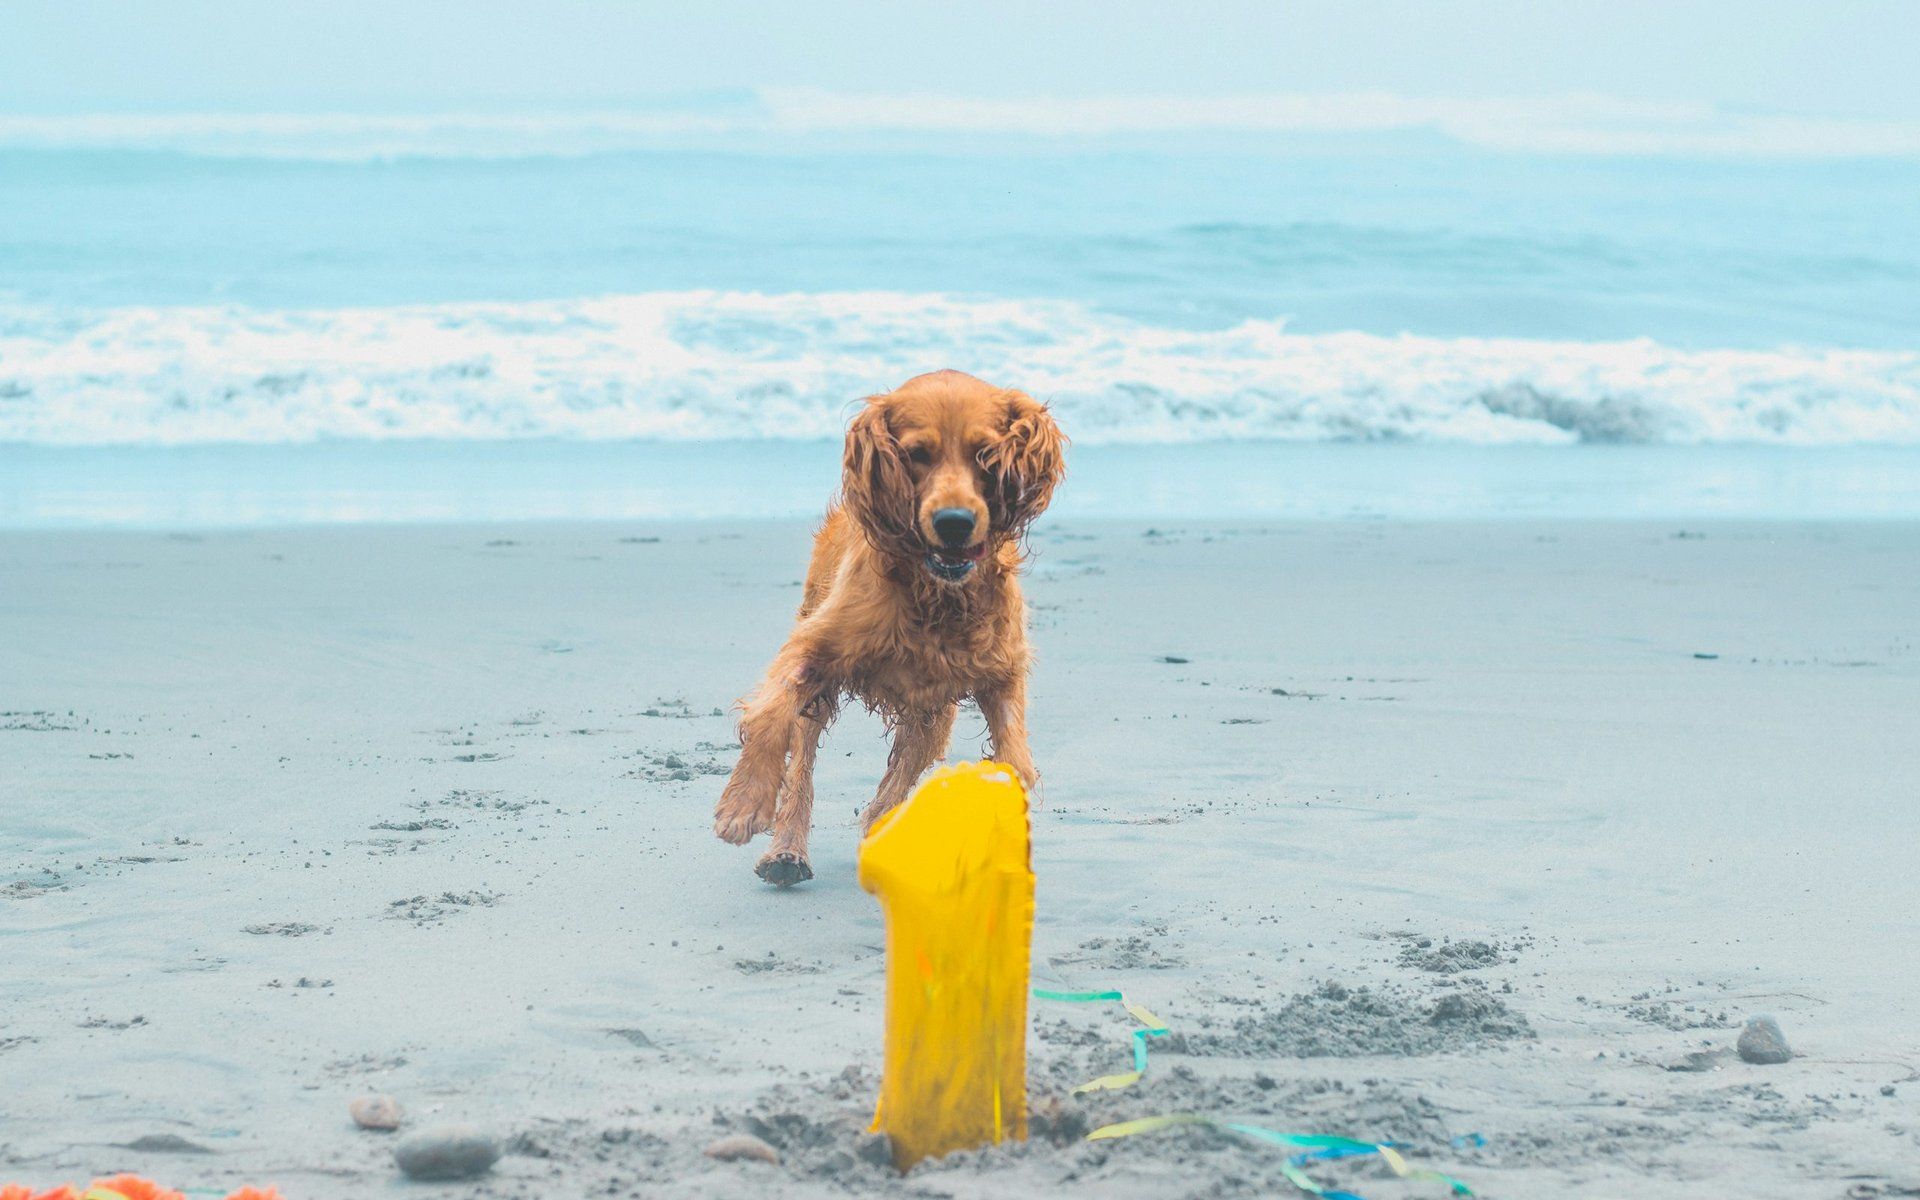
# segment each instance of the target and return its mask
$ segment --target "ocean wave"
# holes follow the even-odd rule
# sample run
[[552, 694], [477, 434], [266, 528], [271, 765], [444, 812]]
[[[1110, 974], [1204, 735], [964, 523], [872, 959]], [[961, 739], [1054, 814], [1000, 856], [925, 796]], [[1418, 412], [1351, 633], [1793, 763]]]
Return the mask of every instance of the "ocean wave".
[[1422, 97], [1380, 92], [988, 98], [929, 93], [896, 94], [766, 88], [618, 108], [509, 112], [232, 112], [0, 114], [0, 148], [157, 150], [215, 156], [364, 161], [416, 156], [465, 158], [574, 156], [673, 145], [724, 145], [743, 139], [854, 137], [1184, 138], [1194, 135], [1357, 137], [1413, 134], [1493, 151], [1584, 156], [1651, 156], [1815, 159], [1920, 157], [1920, 121], [1740, 112], [1702, 103], [1640, 101], [1595, 94], [1468, 98]]
[[804, 439], [837, 437], [855, 401], [927, 369], [955, 366], [1045, 398], [1081, 443], [1267, 439], [1570, 443], [1920, 444], [1920, 353], [1832, 349], [1682, 350], [1646, 340], [1601, 343], [1289, 332], [1283, 320], [1254, 320], [1210, 331], [1148, 325], [1060, 299], [1002, 300], [887, 292], [768, 294], [698, 291], [536, 302], [285, 311], [236, 308], [0, 309], [0, 441], [75, 445], [305, 442], [320, 439]]

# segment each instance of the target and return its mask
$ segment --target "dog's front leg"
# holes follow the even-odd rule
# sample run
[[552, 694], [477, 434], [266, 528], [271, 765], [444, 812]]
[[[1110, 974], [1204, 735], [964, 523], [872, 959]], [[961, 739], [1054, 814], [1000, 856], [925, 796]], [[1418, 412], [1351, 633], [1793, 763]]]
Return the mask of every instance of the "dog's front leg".
[[884, 815], [903, 802], [926, 769], [945, 754], [957, 712], [957, 705], [949, 704], [942, 709], [902, 715], [896, 728], [887, 768], [874, 799], [861, 814], [860, 821], [863, 836]]
[[814, 797], [813, 786], [814, 761], [825, 726], [825, 718], [804, 711], [793, 727], [790, 753], [781, 787], [771, 847], [755, 866], [756, 874], [768, 883], [784, 888], [813, 878], [807, 853]]
[[715, 809], [715, 835], [732, 844], [743, 844], [774, 824], [777, 800], [789, 752], [803, 719], [803, 711], [819, 689], [808, 663], [810, 647], [794, 639], [776, 657], [761, 686], [745, 702], [739, 729], [742, 750]]
[[1031, 798], [1037, 793], [1039, 778], [1030, 753], [1025, 717], [1026, 699], [1024, 677], [1017, 677], [1006, 684], [981, 690], [975, 697], [988, 726], [990, 757], [1013, 768]]

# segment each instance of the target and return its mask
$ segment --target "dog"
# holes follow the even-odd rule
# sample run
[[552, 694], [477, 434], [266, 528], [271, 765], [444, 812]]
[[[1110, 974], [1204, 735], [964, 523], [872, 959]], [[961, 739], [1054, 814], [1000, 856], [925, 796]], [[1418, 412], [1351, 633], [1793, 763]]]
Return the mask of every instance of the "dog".
[[1019, 574], [1025, 559], [1024, 533], [1048, 505], [1064, 474], [1066, 440], [1046, 407], [1021, 391], [999, 388], [956, 370], [918, 375], [890, 393], [869, 397], [848, 427], [843, 458], [843, 488], [816, 534], [796, 624], [757, 688], [740, 702], [740, 754], [715, 809], [715, 832], [723, 841], [742, 845], [771, 828], [771, 845], [754, 868], [762, 880], [782, 888], [813, 878], [807, 852], [813, 801], [813, 766], [820, 739], [844, 697], [853, 697], [886, 720], [893, 738], [885, 775], [859, 819], [863, 833], [906, 798], [923, 773], [944, 756], [960, 701], [974, 699], [987, 722], [992, 758], [1013, 768], [1030, 794], [1038, 784], [1026, 728], [1026, 684], [1031, 660]]

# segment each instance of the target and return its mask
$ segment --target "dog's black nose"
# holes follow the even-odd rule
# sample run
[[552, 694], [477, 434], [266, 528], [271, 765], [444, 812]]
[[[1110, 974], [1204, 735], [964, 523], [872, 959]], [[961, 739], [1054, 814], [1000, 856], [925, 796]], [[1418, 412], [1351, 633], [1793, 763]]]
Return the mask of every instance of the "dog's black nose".
[[964, 545], [971, 536], [975, 527], [975, 518], [970, 510], [962, 508], [946, 508], [935, 511], [930, 522], [935, 533], [946, 546], [956, 547]]

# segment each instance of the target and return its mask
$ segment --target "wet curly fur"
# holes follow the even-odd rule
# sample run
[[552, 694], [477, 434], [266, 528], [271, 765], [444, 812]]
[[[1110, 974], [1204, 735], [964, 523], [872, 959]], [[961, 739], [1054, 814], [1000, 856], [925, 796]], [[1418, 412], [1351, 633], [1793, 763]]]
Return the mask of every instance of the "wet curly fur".
[[[847, 430], [842, 491], [817, 533], [795, 626], [757, 689], [741, 702], [741, 753], [716, 807], [715, 832], [738, 845], [771, 828], [773, 844], [755, 868], [762, 878], [783, 887], [812, 877], [806, 850], [811, 821], [813, 764], [820, 737], [844, 697], [852, 697], [885, 718], [894, 736], [887, 769], [861, 820], [863, 831], [904, 799], [926, 769], [944, 755], [959, 701], [975, 699], [988, 725], [992, 756], [1014, 768], [1030, 791], [1037, 782], [1025, 725], [1025, 688], [1030, 662], [1024, 602], [1018, 580], [1028, 525], [1045, 509], [1064, 472], [1065, 439], [1045, 407], [1020, 391], [998, 388], [958, 371], [942, 371], [913, 378], [893, 392], [869, 398]], [[973, 520], [963, 545], [935, 532], [934, 516], [961, 510]]]

